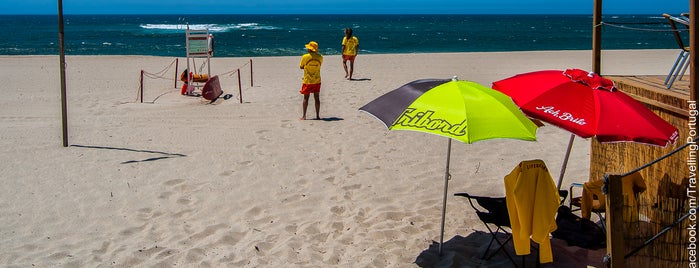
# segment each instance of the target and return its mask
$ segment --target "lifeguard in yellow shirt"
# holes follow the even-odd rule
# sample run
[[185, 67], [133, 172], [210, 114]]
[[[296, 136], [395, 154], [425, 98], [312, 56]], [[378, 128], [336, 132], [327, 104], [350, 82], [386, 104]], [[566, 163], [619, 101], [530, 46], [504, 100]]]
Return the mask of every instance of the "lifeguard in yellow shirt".
[[302, 81], [302, 88], [299, 92], [304, 95], [302, 106], [302, 115], [301, 120], [305, 120], [309, 97], [312, 92], [315, 100], [315, 105], [316, 119], [320, 119], [319, 115], [320, 103], [319, 95], [321, 86], [321, 68], [323, 57], [318, 52], [318, 42], [311, 41], [305, 45], [308, 52], [302, 56], [300, 63], [300, 69], [304, 69], [304, 73]]
[[[345, 28], [345, 35], [342, 41], [342, 52], [343, 66], [346, 73], [345, 78], [352, 81], [352, 77], [354, 69], [354, 62], [359, 50], [359, 42], [357, 37], [353, 36], [353, 32], [351, 28]], [[350, 63], [349, 70], [347, 65], [347, 61], [351, 62]]]

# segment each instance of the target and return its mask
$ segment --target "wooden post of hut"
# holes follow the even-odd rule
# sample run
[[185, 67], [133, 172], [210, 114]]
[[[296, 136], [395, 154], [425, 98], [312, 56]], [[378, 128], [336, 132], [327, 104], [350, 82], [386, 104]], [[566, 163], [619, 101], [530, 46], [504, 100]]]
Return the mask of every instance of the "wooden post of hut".
[[593, 9], [593, 22], [592, 29], [593, 33], [592, 38], [592, 72], [599, 74], [601, 74], [601, 45], [602, 31], [601, 27], [602, 11], [602, 0], [594, 0]]
[[[679, 130], [678, 144], [668, 146], [664, 148], [633, 143], [600, 144], [594, 138], [591, 142], [590, 165], [590, 178], [594, 180], [601, 179], [605, 173], [623, 174], [667, 154], [688, 140], [689, 128], [689, 101], [698, 102], [699, 92], [696, 86], [698, 74], [694, 71], [698, 59], [695, 54], [697, 50], [697, 31], [699, 24], [696, 19], [690, 19], [690, 71], [688, 80], [680, 81], [668, 89], [663, 86], [663, 75], [649, 76], [611, 76], [605, 72], [605, 77], [614, 81], [617, 88], [639, 101]], [[645, 224], [658, 227], [666, 226], [681, 217], [686, 211], [686, 191], [690, 173], [686, 167], [687, 156], [686, 152], [676, 154], [640, 172], [646, 180], [647, 189], [639, 198], [639, 203], [644, 204], [646, 211], [641, 211]], [[611, 260], [614, 268], [622, 266], [674, 267], [687, 266], [689, 259], [687, 247], [688, 242], [684, 234], [686, 223], [674, 228], [654, 242], [652, 246], [643, 250], [643, 256], [631, 256], [624, 258], [623, 250], [630, 241], [618, 238], [617, 235], [628, 235], [629, 232], [618, 229], [616, 220], [624, 220], [613, 206], [607, 208], [609, 253], [614, 255]], [[592, 72], [601, 73], [601, 34], [602, 0], [594, 0], [593, 17]], [[697, 18], [696, 9], [696, 1], [689, 1], [690, 18]], [[612, 184], [608, 198], [615, 198], [615, 188]], [[609, 199], [606, 204], [624, 204]], [[614, 182], [614, 177], [610, 177], [610, 182]]]
[[607, 252], [610, 257], [610, 264], [612, 268], [626, 267], [624, 257], [626, 251], [624, 237], [624, 223], [622, 218], [623, 212], [622, 177], [619, 175], [609, 175], [607, 179], [607, 190], [606, 215], [607, 237]]

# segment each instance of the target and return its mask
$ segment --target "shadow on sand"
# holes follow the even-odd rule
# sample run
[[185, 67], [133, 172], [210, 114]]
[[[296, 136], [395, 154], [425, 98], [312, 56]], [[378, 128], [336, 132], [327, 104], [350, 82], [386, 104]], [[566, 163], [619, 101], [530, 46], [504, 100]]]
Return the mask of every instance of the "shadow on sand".
[[160, 156], [154, 157], [138, 160], [131, 160], [122, 162], [121, 164], [127, 164], [143, 162], [147, 162], [166, 159], [170, 158], [187, 157], [187, 155], [176, 153], [170, 153], [157, 151], [147, 150], [143, 150], [126, 148], [114, 147], [100, 146], [78, 145], [71, 145], [71, 147], [85, 148], [92, 149], [115, 150], [144, 153], [161, 155]]
[[[438, 243], [434, 242], [416, 258], [415, 264], [421, 267], [531, 267], [537, 267], [537, 261], [538, 255], [536, 251], [537, 243], [532, 243], [532, 254], [523, 257], [516, 255], [511, 242], [505, 245], [505, 249], [512, 257], [517, 266], [501, 251], [496, 253], [489, 259], [483, 259], [482, 256], [486, 249], [491, 238], [489, 233], [481, 231], [475, 231], [466, 237], [456, 236], [443, 243], [442, 256], [438, 256]], [[558, 267], [573, 268], [596, 267], [604, 267], [603, 259], [607, 249], [591, 250], [567, 245], [565, 241], [553, 238], [551, 242], [554, 262], [547, 264], [539, 264], [538, 267]], [[498, 246], [494, 241], [488, 254], [492, 254]], [[504, 238], [504, 234], [498, 232], [498, 238]]]
[[325, 117], [327, 118], [322, 118], [319, 120], [326, 121], [340, 121], [344, 120], [343, 118], [335, 117]]

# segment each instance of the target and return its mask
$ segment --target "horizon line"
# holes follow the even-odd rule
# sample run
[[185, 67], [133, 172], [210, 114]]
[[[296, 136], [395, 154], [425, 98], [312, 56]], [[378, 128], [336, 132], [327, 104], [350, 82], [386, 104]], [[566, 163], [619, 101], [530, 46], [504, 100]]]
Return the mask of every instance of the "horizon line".
[[[306, 15], [351, 15], [375, 15], [379, 16], [386, 15], [481, 15], [485, 16], [502, 15], [558, 15], [567, 16], [571, 15], [592, 16], [592, 14], [582, 13], [194, 13], [188, 14], [166, 13], [64, 13], [64, 15], [144, 15], [162, 15], [185, 16], [195, 16], [218, 15], [252, 15], [256, 16], [277, 15], [287, 15], [291, 16]], [[46, 16], [57, 15], [57, 13], [0, 13], [0, 16], [27, 15], [29, 16], [48, 15]], [[661, 16], [663, 13], [609, 13], [602, 16], [615, 16], [626, 15], [630, 16], [639, 15], [656, 15]]]

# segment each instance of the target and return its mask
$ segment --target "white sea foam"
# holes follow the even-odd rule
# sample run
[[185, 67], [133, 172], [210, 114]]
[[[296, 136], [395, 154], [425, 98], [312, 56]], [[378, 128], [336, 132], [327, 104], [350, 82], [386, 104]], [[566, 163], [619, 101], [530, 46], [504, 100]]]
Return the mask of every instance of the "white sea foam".
[[[270, 30], [279, 29], [278, 27], [263, 25], [256, 23], [240, 23], [236, 24], [190, 24], [189, 27], [192, 30], [203, 30], [207, 29], [211, 32], [228, 32], [234, 30]], [[184, 31], [188, 25], [182, 24], [141, 24], [140, 27], [144, 29], [153, 30], [176, 31]]]

